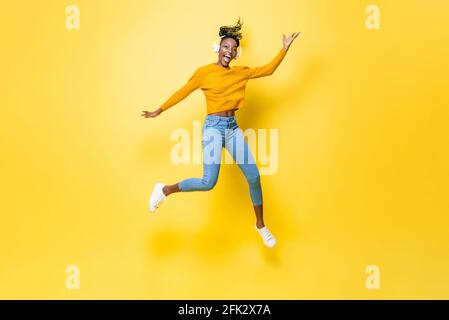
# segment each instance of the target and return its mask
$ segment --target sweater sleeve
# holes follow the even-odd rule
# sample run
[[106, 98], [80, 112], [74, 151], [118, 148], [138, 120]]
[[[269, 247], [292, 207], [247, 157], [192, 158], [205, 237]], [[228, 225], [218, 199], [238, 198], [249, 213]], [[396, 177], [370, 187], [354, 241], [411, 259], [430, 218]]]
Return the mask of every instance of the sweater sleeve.
[[199, 82], [199, 78], [198, 73], [196, 70], [184, 86], [170, 96], [167, 101], [163, 103], [160, 107], [164, 112], [166, 110], [178, 103], [184, 99], [194, 91], [200, 87]]
[[276, 69], [282, 61], [284, 58], [287, 52], [283, 47], [279, 52], [274, 58], [273, 60], [265, 65], [259, 67], [249, 68], [247, 70], [249, 79], [262, 77], [271, 75]]

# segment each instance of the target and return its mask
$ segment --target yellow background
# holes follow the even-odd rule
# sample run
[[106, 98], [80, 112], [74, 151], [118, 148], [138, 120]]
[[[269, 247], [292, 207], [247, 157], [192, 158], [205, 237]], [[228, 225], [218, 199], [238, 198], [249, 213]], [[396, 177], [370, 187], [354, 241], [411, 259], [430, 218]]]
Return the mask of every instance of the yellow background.
[[[443, 1], [374, 1], [381, 9], [380, 31], [365, 29], [367, 1], [208, 1], [105, 1], [2, 1], [1, 20], [1, 163], [0, 298], [88, 299], [92, 298], [181, 299], [193, 298], [312, 299], [449, 298], [448, 110], [447, 81], [449, 47], [445, 13], [449, 8]], [[182, 193], [174, 195], [154, 214], [147, 213], [147, 199], [156, 180], [171, 183], [203, 173], [201, 165], [172, 165], [168, 154], [175, 143], [168, 138], [174, 128], [192, 129], [192, 121], [205, 119], [205, 102], [200, 89], [156, 119], [143, 119], [140, 110], [154, 110], [187, 80], [198, 66], [217, 61], [211, 47], [220, 25], [234, 23], [239, 15], [244, 21], [243, 57], [232, 64], [255, 66], [269, 62], [280, 49], [282, 34], [301, 31], [278, 70], [270, 77], [249, 81], [246, 107], [236, 114], [241, 128], [279, 129], [279, 169], [276, 175], [262, 177], [266, 222], [278, 239], [278, 246], [273, 250], [265, 249], [253, 228], [254, 218], [246, 181], [236, 165], [223, 165], [216, 188], [207, 193]], [[80, 6], [81, 30], [67, 30], [65, 7], [71, 3]], [[65, 286], [67, 264], [80, 266], [81, 290], [68, 290]], [[365, 287], [367, 265], [380, 267], [380, 290], [370, 290]]]

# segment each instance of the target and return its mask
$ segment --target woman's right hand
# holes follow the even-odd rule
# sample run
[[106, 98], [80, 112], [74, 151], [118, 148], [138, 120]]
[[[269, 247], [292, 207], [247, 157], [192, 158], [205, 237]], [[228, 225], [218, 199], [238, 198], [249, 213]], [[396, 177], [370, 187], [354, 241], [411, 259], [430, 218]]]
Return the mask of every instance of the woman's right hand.
[[146, 118], [153, 118], [157, 116], [161, 113], [162, 113], [162, 109], [158, 108], [160, 109], [155, 110], [157, 111], [151, 111], [153, 112], [143, 110], [141, 115]]

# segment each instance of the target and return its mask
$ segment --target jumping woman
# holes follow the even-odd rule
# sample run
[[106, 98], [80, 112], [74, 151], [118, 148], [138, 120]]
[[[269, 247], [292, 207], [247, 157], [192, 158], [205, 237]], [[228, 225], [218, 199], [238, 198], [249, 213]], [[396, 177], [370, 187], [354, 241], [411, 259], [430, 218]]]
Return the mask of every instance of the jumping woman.
[[185, 85], [176, 92], [163, 104], [155, 111], [143, 111], [142, 116], [146, 118], [154, 118], [181, 101], [198, 88], [205, 93], [207, 108], [207, 114], [202, 129], [202, 148], [203, 174], [202, 178], [190, 178], [171, 185], [156, 182], [149, 200], [149, 210], [153, 212], [174, 192], [209, 191], [216, 185], [219, 173], [222, 155], [222, 148], [225, 147], [239, 166], [249, 184], [249, 190], [256, 217], [256, 223], [255, 228], [262, 238], [265, 245], [271, 248], [276, 244], [276, 239], [264, 224], [262, 193], [259, 171], [253, 156], [236, 121], [235, 112], [244, 106], [245, 87], [249, 79], [253, 79], [271, 75], [282, 61], [294, 39], [298, 36], [300, 32], [295, 32], [290, 37], [283, 36], [283, 47], [271, 62], [263, 66], [250, 68], [246, 66], [229, 66], [230, 62], [240, 56], [241, 51], [238, 49], [242, 38], [241, 30], [242, 24], [240, 18], [234, 26], [222, 26], [219, 31], [219, 40], [214, 45], [214, 50], [218, 55], [217, 63], [212, 63], [199, 67], [193, 74]]

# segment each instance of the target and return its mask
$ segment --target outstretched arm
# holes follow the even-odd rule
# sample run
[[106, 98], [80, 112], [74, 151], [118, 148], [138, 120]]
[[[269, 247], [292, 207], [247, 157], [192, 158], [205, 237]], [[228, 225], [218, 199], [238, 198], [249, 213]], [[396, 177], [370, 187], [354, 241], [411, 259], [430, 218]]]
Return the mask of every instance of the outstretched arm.
[[190, 78], [186, 84], [168, 98], [169, 99], [156, 110], [152, 112], [146, 111], [142, 111], [142, 115], [146, 118], [159, 116], [159, 114], [173, 106], [178, 103], [184, 99], [194, 91], [199, 88], [199, 82], [198, 77], [195, 72]]
[[265, 65], [260, 67], [248, 68], [248, 78], [257, 78], [271, 75], [277, 68], [284, 58], [293, 40], [301, 33], [297, 32], [292, 34], [293, 35], [287, 38], [284, 33], [283, 38], [283, 47], [272, 61]]

